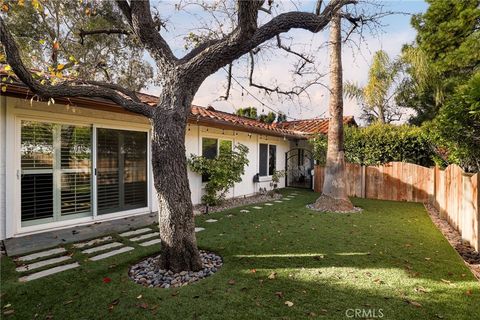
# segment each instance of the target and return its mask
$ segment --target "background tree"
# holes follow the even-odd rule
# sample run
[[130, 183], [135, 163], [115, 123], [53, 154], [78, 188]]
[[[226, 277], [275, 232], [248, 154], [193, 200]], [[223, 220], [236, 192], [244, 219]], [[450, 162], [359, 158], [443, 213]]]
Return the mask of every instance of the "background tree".
[[236, 110], [236, 114], [240, 116], [246, 117], [252, 119], [257, 119], [257, 108], [253, 107], [247, 107], [243, 108], [240, 108]]
[[395, 81], [399, 72], [399, 63], [391, 60], [385, 51], [381, 50], [375, 53], [369, 71], [367, 84], [363, 87], [357, 86], [359, 85], [349, 81], [346, 82], [344, 89], [346, 97], [357, 100], [362, 111], [361, 118], [369, 124], [373, 122], [388, 123], [401, 120], [403, 113], [401, 109], [395, 104], [395, 96], [397, 88]]
[[[181, 270], [199, 270], [202, 266], [196, 242], [194, 221], [190, 190], [187, 175], [187, 162], [185, 152], [185, 136], [187, 117], [190, 112], [192, 101], [200, 86], [208, 76], [243, 56], [252, 53], [260, 45], [292, 29], [303, 29], [315, 33], [321, 31], [344, 5], [356, 3], [356, 0], [332, 0], [322, 9], [312, 13], [296, 11], [284, 12], [259, 22], [259, 12], [271, 11], [264, 7], [265, 1], [237, 1], [235, 9], [235, 27], [217, 38], [202, 40], [189, 52], [181, 58], [176, 57], [162, 34], [161, 19], [152, 17], [149, 1], [135, 1], [117, 0], [116, 4], [123, 15], [127, 28], [126, 33], [131, 34], [147, 51], [155, 63], [162, 90], [159, 96], [159, 103], [154, 107], [142, 103], [132, 91], [113, 82], [87, 82], [62, 81], [55, 84], [43, 83], [33, 76], [23, 62], [15, 39], [4, 20], [0, 16], [0, 39], [6, 54], [6, 60], [18, 78], [36, 94], [44, 98], [71, 97], [98, 97], [111, 100], [129, 111], [143, 115], [148, 118], [151, 124], [151, 153], [154, 184], [158, 201], [159, 227], [161, 242], [160, 268], [177, 272]], [[111, 35], [111, 30], [101, 29], [96, 34], [104, 33]]]
[[[427, 0], [429, 7], [425, 13], [417, 15], [412, 18], [412, 26], [417, 30], [417, 37], [414, 44], [405, 48], [407, 68], [407, 77], [400, 87], [401, 89], [397, 101], [399, 105], [412, 108], [417, 112], [411, 119], [412, 123], [419, 124], [424, 121], [433, 119], [442, 105], [444, 98], [454, 92], [456, 86], [466, 83], [480, 66], [480, 0], [459, 0], [441, 1]], [[418, 72], [422, 67], [424, 72]], [[433, 84], [433, 80], [439, 80]], [[430, 85], [424, 85], [425, 81]], [[421, 75], [425, 76], [422, 80]]]
[[330, 116], [328, 132], [328, 140], [324, 182], [321, 196], [315, 202], [314, 207], [322, 211], [348, 211], [353, 210], [353, 206], [348, 197], [345, 173], [343, 118], [343, 75], [341, 55], [341, 15], [337, 13], [332, 17], [330, 35], [330, 91], [329, 110]]
[[[45, 70], [49, 67], [57, 70], [59, 65], [63, 66], [60, 70], [63, 74], [76, 77], [85, 80], [93, 80], [113, 82], [135, 91], [145, 88], [153, 80], [153, 68], [143, 58], [143, 49], [141, 43], [125, 30], [126, 26], [122, 18], [122, 14], [112, 1], [87, 2], [73, 1], [50, 0], [36, 2], [32, 1], [16, 2], [20, 5], [11, 5], [5, 18], [6, 23], [22, 49], [21, 56], [27, 67], [39, 70]], [[90, 34], [90, 30], [109, 29], [112, 33], [109, 37], [102, 34]]]

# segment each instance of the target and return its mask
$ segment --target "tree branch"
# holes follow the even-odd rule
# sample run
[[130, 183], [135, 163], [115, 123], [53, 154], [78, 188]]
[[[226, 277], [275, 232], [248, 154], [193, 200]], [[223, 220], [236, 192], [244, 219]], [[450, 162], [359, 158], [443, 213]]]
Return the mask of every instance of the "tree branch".
[[228, 100], [230, 93], [232, 77], [232, 69], [233, 65], [234, 64], [230, 63], [228, 68], [227, 81], [227, 87], [226, 92], [224, 96], [220, 96], [220, 99], [227, 100]]
[[84, 45], [84, 37], [87, 35], [92, 35], [105, 34], [109, 35], [114, 34], [118, 34], [129, 35], [130, 33], [129, 31], [120, 29], [104, 29], [92, 30], [88, 30], [80, 29], [79, 35], [80, 37], [80, 44]]
[[277, 46], [282, 49], [301, 58], [307, 62], [309, 63], [313, 63], [313, 61], [304, 55], [300, 53], [294, 51], [289, 47], [286, 46], [282, 44], [281, 40], [280, 35], [277, 34], [276, 36], [277, 42]]
[[287, 96], [291, 98], [294, 96], [299, 96], [305, 92], [310, 87], [317, 84], [322, 84], [319, 82], [320, 76], [314, 80], [309, 82], [304, 86], [294, 86], [290, 91], [281, 90], [279, 86], [274, 87], [276, 88], [267, 87], [263, 85], [257, 84], [253, 81], [254, 68], [255, 64], [254, 59], [254, 53], [250, 51], [250, 64], [249, 81], [249, 85], [256, 88], [263, 90], [268, 94], [274, 93]]
[[[304, 12], [290, 12], [281, 14], [273, 18], [261, 27], [253, 29], [256, 24], [251, 21], [258, 13], [258, 2], [240, 1], [240, 5], [248, 7], [243, 9], [243, 11], [239, 9], [239, 26], [229, 34], [219, 41], [215, 41], [210, 45], [203, 47], [193, 55], [187, 55], [188, 59], [182, 58], [184, 71], [198, 73], [198, 81], [203, 81], [204, 77], [208, 76], [224, 66], [244, 55], [259, 45], [271, 39], [279, 34], [287, 32], [292, 29], [304, 29], [316, 33], [322, 30], [329, 22], [333, 14], [339, 10], [342, 6], [349, 4], [354, 4], [358, 0], [331, 0], [320, 15]], [[241, 12], [250, 12], [246, 16], [242, 16]]]
[[125, 89], [121, 91], [106, 86], [102, 87], [97, 85], [80, 85], [70, 86], [65, 83], [54, 85], [43, 85], [33, 78], [32, 74], [27, 69], [21, 59], [18, 48], [10, 32], [7, 28], [1, 16], [0, 18], [0, 41], [4, 47], [6, 55], [7, 61], [18, 78], [25, 84], [35, 93], [43, 97], [49, 98], [70, 97], [95, 97], [107, 99], [117, 104], [127, 110], [136, 113], [141, 114], [147, 117], [151, 117], [153, 108], [143, 103], [127, 99], [117, 92], [118, 91], [122, 93], [128, 91]]
[[167, 71], [172, 69], [177, 60], [168, 44], [156, 29], [157, 24], [153, 21], [150, 9], [150, 1], [146, 0], [138, 1], [131, 1], [130, 6], [125, 0], [117, 0], [117, 4], [120, 9], [128, 21], [134, 33], [144, 45], [146, 49], [152, 56], [157, 63], [162, 73], [166, 73]]

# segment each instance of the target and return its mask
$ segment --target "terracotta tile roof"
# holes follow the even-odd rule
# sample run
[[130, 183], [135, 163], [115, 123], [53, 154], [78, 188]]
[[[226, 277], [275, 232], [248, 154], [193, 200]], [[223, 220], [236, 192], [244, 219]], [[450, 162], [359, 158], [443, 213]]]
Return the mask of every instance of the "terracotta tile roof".
[[[320, 133], [327, 134], [328, 130], [329, 118], [316, 118], [314, 119], [308, 119], [291, 121], [287, 121], [277, 124], [277, 126], [295, 133], [307, 134], [308, 135]], [[344, 125], [350, 125], [357, 126], [353, 116], [344, 116], [343, 121]]]

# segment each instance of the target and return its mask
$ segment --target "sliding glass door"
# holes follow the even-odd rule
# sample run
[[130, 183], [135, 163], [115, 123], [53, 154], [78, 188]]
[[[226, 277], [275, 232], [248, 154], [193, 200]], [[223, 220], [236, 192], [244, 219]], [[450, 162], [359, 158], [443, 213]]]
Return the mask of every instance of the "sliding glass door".
[[21, 216], [22, 226], [25, 226], [92, 215], [92, 202], [91, 151], [91, 141], [92, 131], [90, 126], [77, 126], [31, 121], [21, 121]]
[[[96, 214], [100, 215], [148, 207], [147, 164], [148, 158], [147, 145], [147, 133], [143, 132], [100, 128], [96, 130], [96, 143], [94, 143], [94, 131], [92, 126], [63, 124], [38, 121], [22, 120], [20, 125], [21, 135], [20, 149], [21, 169], [20, 173], [21, 191], [20, 199], [21, 209], [21, 223], [23, 227], [84, 217], [93, 216], [96, 202]], [[93, 165], [94, 153], [96, 158], [96, 171]], [[94, 177], [93, 172], [96, 172], [96, 181]]]
[[140, 208], [147, 207], [147, 137], [147, 132], [142, 132], [121, 130], [107, 129], [102, 128], [97, 130], [97, 209], [98, 214], [103, 214]]

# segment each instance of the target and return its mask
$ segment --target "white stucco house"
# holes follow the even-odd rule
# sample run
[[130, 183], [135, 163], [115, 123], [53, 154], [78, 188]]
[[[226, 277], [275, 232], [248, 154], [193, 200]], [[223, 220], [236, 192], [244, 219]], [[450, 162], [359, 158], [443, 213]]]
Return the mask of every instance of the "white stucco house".
[[[157, 207], [150, 166], [149, 123], [145, 118], [125, 111], [120, 107], [107, 100], [82, 98], [58, 99], [52, 104], [34, 99], [32, 94], [24, 84], [17, 82], [8, 84], [6, 92], [1, 92], [0, 103], [0, 240], [57, 229], [155, 212]], [[313, 163], [307, 140], [308, 136], [315, 133], [326, 133], [328, 129], [328, 119], [315, 119], [269, 124], [219, 111], [209, 107], [192, 106], [186, 137], [186, 153], [209, 156], [216, 156], [220, 145], [230, 147], [240, 142], [249, 148], [249, 163], [242, 180], [229, 191], [229, 198], [255, 194], [261, 188], [269, 189], [273, 170], [287, 170], [287, 177], [281, 179], [280, 186], [311, 187], [311, 170]], [[189, 171], [190, 188], [194, 205], [200, 203], [203, 190], [202, 176]], [[153, 106], [157, 98], [140, 93], [139, 98]], [[355, 124], [353, 117], [345, 117], [346, 124]]]

